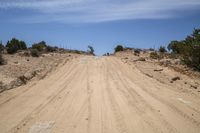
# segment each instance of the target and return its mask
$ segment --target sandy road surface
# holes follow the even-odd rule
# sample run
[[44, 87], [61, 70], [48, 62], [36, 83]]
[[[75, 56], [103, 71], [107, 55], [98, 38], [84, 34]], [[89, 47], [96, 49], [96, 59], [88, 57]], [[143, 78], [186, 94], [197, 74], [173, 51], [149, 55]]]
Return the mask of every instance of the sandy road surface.
[[159, 82], [141, 73], [137, 68], [128, 66], [116, 58], [114, 57], [104, 57], [100, 58], [94, 57], [82, 57], [67, 63], [49, 76], [35, 84], [29, 84], [13, 90], [7, 91], [1, 94], [0, 99], [0, 133], [8, 132], [31, 133], [102, 133], [133, 133], [146, 132], [150, 133], [161, 132], [174, 133], [178, 132], [183, 133], [196, 133], [200, 132], [200, 98], [198, 95], [194, 96], [193, 95], [180, 93], [177, 89]]

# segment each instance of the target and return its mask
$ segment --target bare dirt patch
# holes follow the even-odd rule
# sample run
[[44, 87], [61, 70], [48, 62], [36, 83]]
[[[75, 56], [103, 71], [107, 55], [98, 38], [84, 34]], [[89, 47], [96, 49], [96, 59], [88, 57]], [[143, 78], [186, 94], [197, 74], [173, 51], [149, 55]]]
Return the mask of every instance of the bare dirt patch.
[[35, 79], [37, 80], [42, 79], [50, 72], [56, 69], [57, 67], [58, 66], [65, 63], [69, 60], [81, 55], [74, 54], [70, 54], [52, 53], [44, 54], [39, 57], [35, 57], [27, 56], [21, 53], [19, 53], [12, 55], [8, 54], [4, 54], [3, 56], [7, 63], [5, 65], [1, 65], [0, 68], [0, 92], [20, 86], [27, 83], [30, 80]]
[[[166, 84], [170, 86], [174, 86], [175, 88], [180, 90], [185, 93], [189, 93], [188, 92], [192, 93], [196, 95], [200, 95], [200, 73], [192, 70], [192, 69], [185, 66], [186, 65], [181, 64], [179, 59], [175, 59], [165, 58], [159, 60], [150, 58], [150, 52], [141, 52], [139, 56], [135, 56], [133, 51], [129, 50], [130, 51], [125, 51], [116, 53], [115, 56], [119, 58], [125, 63], [130, 65], [136, 68], [142, 73], [151, 78], [155, 79], [160, 82]], [[140, 60], [141, 58], [146, 60], [144, 61], [145, 60]]]

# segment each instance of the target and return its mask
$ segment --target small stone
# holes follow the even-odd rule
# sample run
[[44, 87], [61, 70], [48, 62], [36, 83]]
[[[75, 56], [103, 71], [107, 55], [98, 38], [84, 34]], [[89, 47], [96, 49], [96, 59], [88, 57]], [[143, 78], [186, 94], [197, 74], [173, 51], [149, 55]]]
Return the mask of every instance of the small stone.
[[140, 61], [146, 61], [146, 59], [142, 57], [141, 57], [137, 60]]
[[192, 88], [197, 89], [197, 86], [193, 85], [191, 85]]
[[180, 77], [177, 76], [173, 78], [172, 77], [172, 81], [180, 80]]

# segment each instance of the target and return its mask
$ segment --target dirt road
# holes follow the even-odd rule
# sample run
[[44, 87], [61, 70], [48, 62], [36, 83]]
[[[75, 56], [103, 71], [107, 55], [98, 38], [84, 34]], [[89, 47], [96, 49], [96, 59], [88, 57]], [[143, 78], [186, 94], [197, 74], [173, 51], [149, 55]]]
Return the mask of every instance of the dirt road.
[[81, 57], [65, 64], [46, 78], [36, 83], [30, 83], [24, 86], [0, 94], [0, 132], [39, 133], [125, 133], [138, 133], [142, 132], [151, 133], [161, 132], [170, 133], [200, 133], [200, 99], [199, 95], [195, 95], [184, 93], [180, 93], [179, 90], [173, 87], [162, 83], [141, 73], [136, 67], [131, 67], [114, 57]]

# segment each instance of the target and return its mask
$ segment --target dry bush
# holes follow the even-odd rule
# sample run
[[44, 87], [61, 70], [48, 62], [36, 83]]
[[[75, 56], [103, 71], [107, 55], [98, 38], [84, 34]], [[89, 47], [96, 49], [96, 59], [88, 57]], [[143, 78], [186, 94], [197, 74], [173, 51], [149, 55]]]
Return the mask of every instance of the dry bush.
[[39, 57], [40, 55], [39, 51], [36, 49], [31, 49], [31, 56], [34, 57]]
[[1, 53], [0, 54], [0, 65], [5, 65], [6, 63], [6, 62]]
[[150, 54], [150, 58], [155, 59], [160, 59], [160, 57], [158, 53], [156, 52], [151, 52]]

